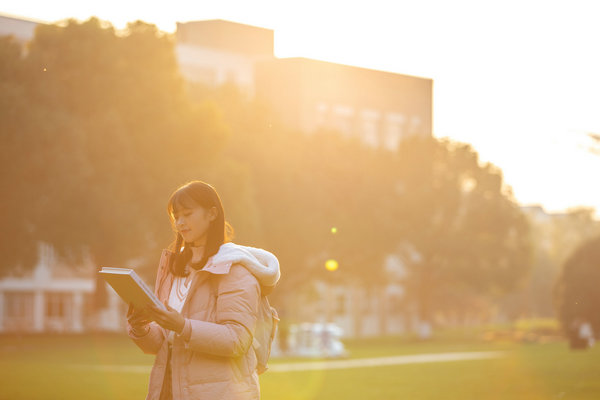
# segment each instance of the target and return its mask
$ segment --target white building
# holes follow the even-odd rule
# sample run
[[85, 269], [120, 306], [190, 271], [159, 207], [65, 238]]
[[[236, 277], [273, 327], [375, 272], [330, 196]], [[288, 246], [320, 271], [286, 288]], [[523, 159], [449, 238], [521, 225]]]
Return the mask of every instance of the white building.
[[121, 331], [125, 329], [125, 304], [111, 288], [103, 282], [107, 303], [100, 309], [95, 306], [96, 280], [94, 276], [95, 269], [91, 264], [78, 268], [71, 268], [58, 262], [51, 246], [47, 244], [39, 244], [40, 257], [37, 264], [30, 272], [6, 277], [0, 280], [0, 332], [80, 332], [93, 330], [112, 331]]
[[34, 36], [35, 29], [38, 24], [38, 22], [5, 15], [0, 15], [0, 36], [13, 36], [18, 42], [25, 43], [32, 39]]

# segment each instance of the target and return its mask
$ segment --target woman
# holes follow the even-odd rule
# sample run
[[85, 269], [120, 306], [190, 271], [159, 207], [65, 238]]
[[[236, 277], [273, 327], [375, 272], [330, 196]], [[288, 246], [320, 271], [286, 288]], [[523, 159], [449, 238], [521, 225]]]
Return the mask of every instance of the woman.
[[164, 249], [159, 265], [155, 288], [156, 295], [166, 305], [166, 311], [153, 306], [139, 311], [130, 306], [128, 314], [128, 334], [145, 353], [157, 354], [150, 378], [147, 400], [254, 399], [260, 399], [254, 336], [262, 295], [272, 290], [279, 278], [279, 265], [275, 256], [264, 250], [228, 243], [232, 230], [226, 221], [220, 198], [212, 186], [200, 181], [193, 181], [177, 189], [169, 199], [167, 209], [177, 236], [171, 251]]

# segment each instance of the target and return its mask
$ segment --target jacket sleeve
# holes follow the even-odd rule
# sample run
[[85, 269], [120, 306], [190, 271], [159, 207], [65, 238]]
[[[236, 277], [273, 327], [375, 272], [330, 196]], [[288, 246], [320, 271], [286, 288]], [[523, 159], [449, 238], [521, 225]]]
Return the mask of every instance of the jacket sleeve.
[[247, 352], [252, 343], [257, 319], [260, 296], [260, 286], [255, 277], [245, 268], [238, 264], [233, 264], [228, 274], [221, 276], [219, 284], [216, 308], [216, 323], [191, 319], [189, 320], [191, 328], [189, 340], [185, 342], [186, 348], [211, 355], [227, 357], [239, 357]]
[[132, 340], [144, 353], [149, 354], [157, 354], [163, 343], [165, 337], [165, 333], [164, 329], [159, 326], [156, 322], [152, 322], [148, 325], [148, 329], [147, 333], [141, 336], [136, 336], [133, 331], [130, 325], [128, 323], [127, 329], [128, 335]]

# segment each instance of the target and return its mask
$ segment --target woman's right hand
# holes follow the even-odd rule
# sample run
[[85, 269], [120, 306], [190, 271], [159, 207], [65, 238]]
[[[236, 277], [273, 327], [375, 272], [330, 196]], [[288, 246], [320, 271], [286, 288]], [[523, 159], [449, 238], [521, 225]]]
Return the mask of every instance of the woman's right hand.
[[149, 318], [148, 311], [144, 309], [139, 310], [134, 308], [133, 303], [129, 303], [129, 308], [127, 314], [127, 320], [135, 336], [140, 336], [146, 334], [148, 331], [148, 325], [151, 321]]

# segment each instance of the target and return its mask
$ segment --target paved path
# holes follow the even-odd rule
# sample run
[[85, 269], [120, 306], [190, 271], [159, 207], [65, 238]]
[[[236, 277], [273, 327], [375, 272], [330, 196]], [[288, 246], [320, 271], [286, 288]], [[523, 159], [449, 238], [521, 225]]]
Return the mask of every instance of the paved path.
[[[507, 353], [498, 351], [492, 351], [488, 352], [464, 352], [421, 354], [386, 357], [366, 358], [343, 360], [313, 361], [309, 362], [283, 363], [271, 363], [268, 371], [272, 373], [280, 372], [301, 371], [358, 368], [377, 367], [395, 365], [423, 363], [442, 362], [473, 360], [479, 360], [503, 357]], [[98, 371], [136, 373], [149, 374], [152, 367], [145, 365], [73, 365], [77, 368], [86, 368]]]
[[398, 356], [370, 358], [364, 358], [345, 360], [323, 361], [275, 364], [270, 365], [268, 372], [308, 371], [313, 370], [340, 369], [356, 368], [375, 367], [393, 365], [455, 361], [487, 359], [505, 356], [505, 352], [495, 352], [464, 352], [444, 353], [422, 354]]

